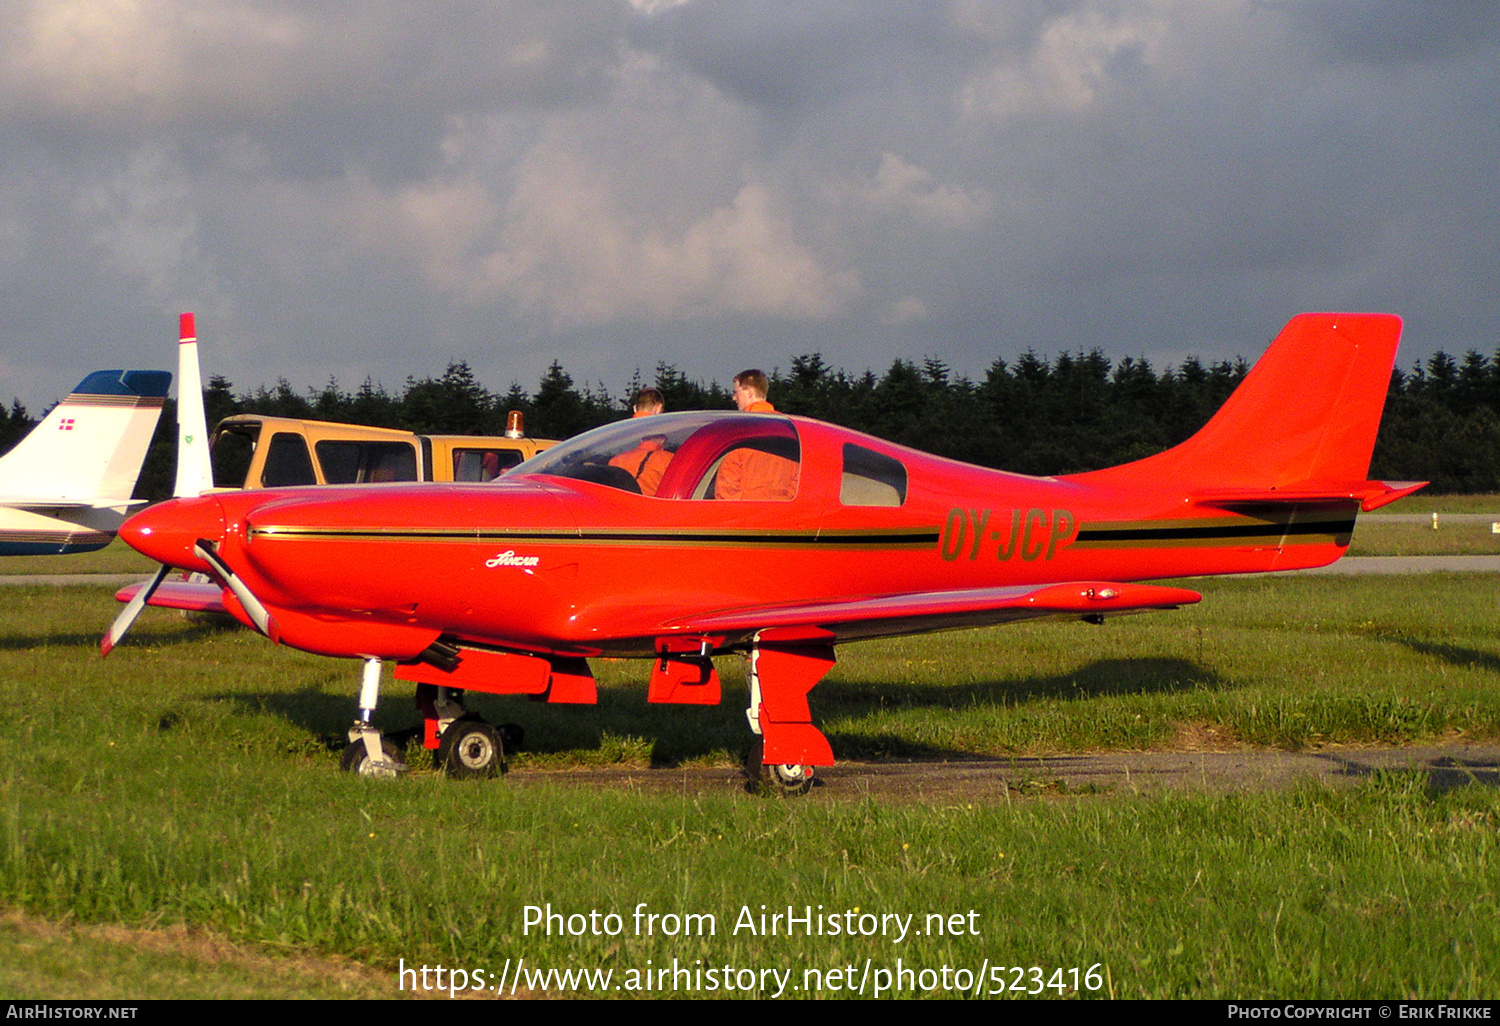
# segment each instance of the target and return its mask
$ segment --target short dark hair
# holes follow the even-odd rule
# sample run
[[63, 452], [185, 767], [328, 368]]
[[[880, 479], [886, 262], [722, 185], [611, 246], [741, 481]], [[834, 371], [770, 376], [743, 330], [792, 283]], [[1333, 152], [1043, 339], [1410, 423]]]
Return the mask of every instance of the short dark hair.
[[768, 380], [766, 376], [760, 369], [750, 368], [741, 372], [734, 377], [735, 384], [755, 392], [763, 399], [768, 393]]
[[652, 387], [646, 387], [639, 390], [636, 394], [633, 401], [633, 409], [638, 410], [650, 406], [665, 406], [663, 394], [657, 389]]

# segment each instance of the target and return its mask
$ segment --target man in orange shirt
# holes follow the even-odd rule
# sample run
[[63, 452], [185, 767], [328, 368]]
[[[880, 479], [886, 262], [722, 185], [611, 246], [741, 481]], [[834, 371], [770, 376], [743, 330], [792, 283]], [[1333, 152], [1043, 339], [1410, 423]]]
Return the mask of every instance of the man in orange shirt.
[[742, 412], [775, 412], [774, 406], [767, 401], [768, 387], [768, 380], [761, 370], [753, 368], [738, 373], [734, 379], [733, 400]]
[[[624, 469], [635, 479], [643, 495], [654, 496], [673, 454], [664, 448], [665, 435], [646, 436], [634, 449], [618, 454], [610, 459], [610, 465]], [[658, 415], [664, 411], [664, 399], [657, 389], [648, 387], [640, 390], [635, 397], [633, 419]]]
[[[733, 450], [722, 460], [715, 483], [715, 498], [722, 500], [790, 500], [796, 494], [800, 468], [799, 462], [748, 446]], [[768, 384], [766, 376], [758, 369], [747, 369], [734, 377], [733, 399], [741, 412], [774, 413], [776, 408], [767, 400]]]
[[664, 398], [661, 392], [655, 388], [647, 387], [639, 390], [633, 401], [633, 418], [638, 418], [657, 415], [664, 412]]

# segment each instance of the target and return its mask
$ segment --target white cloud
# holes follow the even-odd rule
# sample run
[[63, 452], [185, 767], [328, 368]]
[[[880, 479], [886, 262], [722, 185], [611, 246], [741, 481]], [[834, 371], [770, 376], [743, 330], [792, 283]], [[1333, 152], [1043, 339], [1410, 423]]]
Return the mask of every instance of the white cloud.
[[8, 92], [45, 111], [66, 113], [93, 123], [107, 124], [125, 114], [137, 123], [159, 123], [227, 106], [242, 110], [282, 103], [317, 69], [349, 54], [311, 52], [317, 35], [302, 17], [249, 4], [184, 5], [165, 0], [38, 0], [15, 14], [0, 70]]
[[657, 15], [687, 4], [692, 0], [629, 0], [629, 4], [635, 11], [648, 16]]
[[386, 231], [400, 239], [428, 282], [468, 304], [512, 310], [541, 325], [560, 330], [626, 321], [677, 321], [731, 314], [824, 320], [844, 310], [861, 292], [859, 274], [808, 225], [798, 180], [764, 161], [754, 142], [755, 121], [739, 103], [650, 55], [622, 49], [605, 100], [539, 117], [520, 130], [512, 117], [455, 118], [438, 147], [444, 165], [418, 182], [383, 189], [366, 180], [347, 209], [365, 237], [375, 243]]
[[1294, 303], [1375, 305], [1410, 312], [1411, 337], [1485, 348], [1496, 237], [1494, 95], [1498, 18], [1481, 4], [1366, 3], [1355, 18], [1336, 0], [952, 0], [939, 4], [779, 4], [772, 0], [585, 0], [455, 0], [431, 5], [293, 0], [6, 0], [0, 7], [0, 265], [8, 301], [3, 349], [47, 362], [65, 338], [142, 339], [183, 292], [231, 300], [240, 314], [230, 370], [237, 380], [318, 378], [320, 357], [398, 381], [440, 344], [462, 359], [506, 339], [503, 373], [526, 377], [560, 357], [578, 380], [621, 376], [665, 356], [717, 366], [747, 343], [820, 347], [855, 366], [911, 351], [933, 351], [971, 374], [1013, 339], [1044, 351], [1175, 337], [1188, 314], [1213, 308], [1262, 332]]
[[731, 313], [819, 319], [834, 315], [859, 292], [858, 276], [852, 270], [830, 267], [797, 238], [795, 226], [764, 185], [747, 180], [728, 202], [702, 211], [677, 232], [631, 216], [629, 199], [618, 195], [607, 175], [551, 150], [536, 153], [518, 175], [514, 191], [504, 200], [491, 188], [471, 178], [456, 178], [405, 190], [376, 204], [389, 208], [429, 282], [471, 304], [510, 304], [559, 328], [632, 320], [677, 320]]
[[886, 213], [903, 214], [945, 229], [961, 230], [974, 228], [990, 218], [994, 211], [994, 195], [984, 188], [967, 189], [937, 182], [934, 175], [922, 167], [909, 163], [893, 153], [886, 152], [872, 181], [860, 191], [861, 198], [874, 209]]
[[[961, 91], [959, 104], [967, 115], [988, 122], [1005, 122], [1017, 116], [1081, 110], [1093, 104], [1110, 83], [1114, 62], [1127, 55], [1137, 64], [1151, 65], [1159, 44], [1171, 27], [1162, 4], [1139, 3], [1103, 10], [1094, 5], [1070, 11], [1048, 21], [1034, 40], [997, 40], [997, 54], [989, 66], [975, 73]], [[999, 27], [978, 17], [979, 4], [966, 7], [968, 17], [959, 23], [973, 30], [992, 29], [988, 34], [998, 34]]]
[[909, 324], [927, 319], [929, 315], [928, 307], [921, 299], [914, 296], [908, 296], [897, 300], [882, 304], [879, 312], [881, 322], [888, 325]]

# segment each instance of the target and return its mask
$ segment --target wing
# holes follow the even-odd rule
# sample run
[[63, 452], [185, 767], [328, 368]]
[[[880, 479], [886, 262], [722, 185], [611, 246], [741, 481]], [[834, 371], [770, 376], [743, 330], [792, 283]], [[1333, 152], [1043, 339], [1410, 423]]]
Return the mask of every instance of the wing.
[[[211, 581], [182, 580], [162, 581], [146, 602], [149, 606], [198, 612], [228, 613], [223, 601], [223, 589]], [[142, 581], [124, 587], [115, 594], [118, 602], [127, 603], [150, 582]]]
[[42, 511], [49, 510], [116, 509], [122, 510], [128, 507], [144, 504], [147, 500], [130, 498], [74, 501], [34, 496], [0, 496], [0, 506], [24, 510]]
[[892, 636], [991, 625], [1045, 617], [1090, 619], [1158, 609], [1171, 609], [1200, 602], [1201, 594], [1190, 590], [1164, 586], [1091, 581], [848, 599], [801, 604], [746, 607], [692, 615], [665, 625], [669, 631], [730, 635], [776, 628], [809, 627], [828, 632], [838, 640]]

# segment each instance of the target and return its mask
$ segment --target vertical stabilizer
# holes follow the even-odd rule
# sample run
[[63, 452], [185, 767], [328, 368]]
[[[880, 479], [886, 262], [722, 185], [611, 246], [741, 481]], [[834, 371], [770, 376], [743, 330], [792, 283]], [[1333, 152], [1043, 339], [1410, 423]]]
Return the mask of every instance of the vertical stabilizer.
[[200, 366], [194, 313], [180, 314], [177, 420], [178, 424], [177, 468], [174, 490], [174, 497], [195, 497], [212, 487], [212, 473], [201, 382]]
[[0, 494], [9, 504], [23, 504], [17, 500], [36, 500], [39, 504], [122, 505], [129, 503], [172, 378], [168, 372], [143, 370], [108, 370], [91, 373], [67, 397], [57, 404], [37, 427], [0, 460]]
[[1370, 493], [1367, 475], [1402, 327], [1395, 315], [1360, 313], [1307, 313], [1293, 318], [1213, 418], [1189, 440], [1154, 457], [1069, 479], [1090, 484], [1160, 484], [1201, 492], [1347, 491], [1356, 494]]

